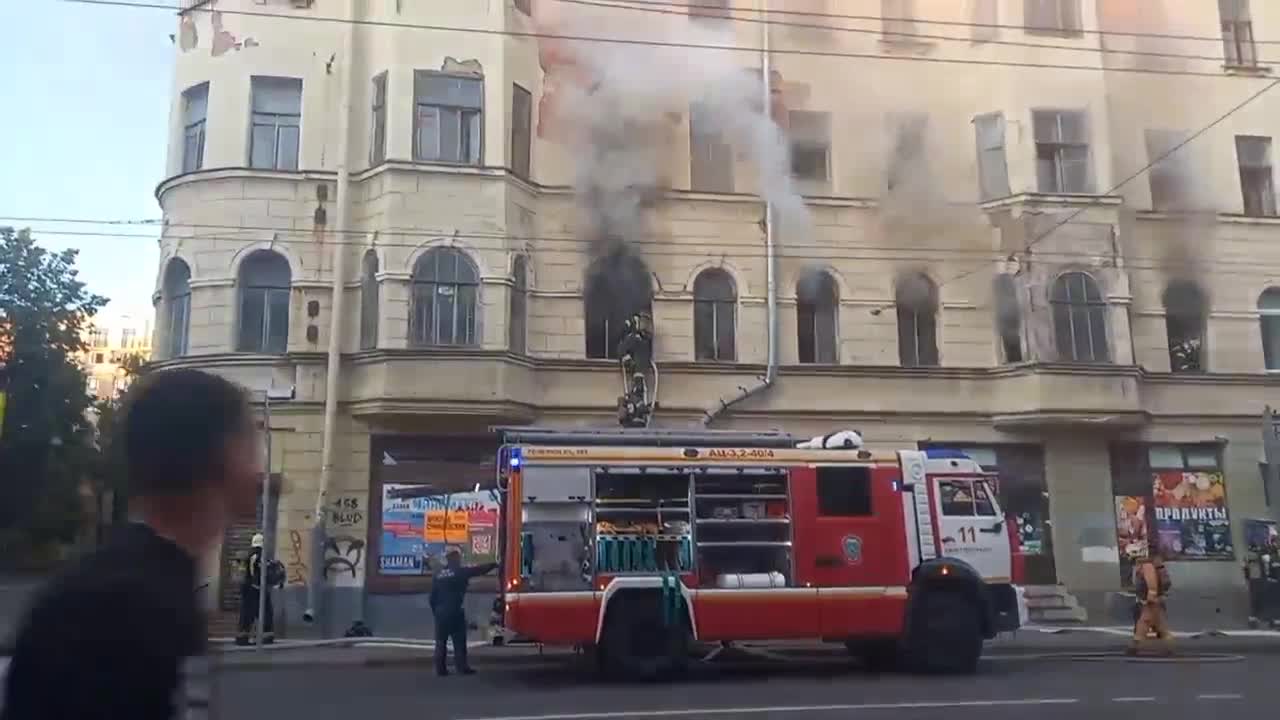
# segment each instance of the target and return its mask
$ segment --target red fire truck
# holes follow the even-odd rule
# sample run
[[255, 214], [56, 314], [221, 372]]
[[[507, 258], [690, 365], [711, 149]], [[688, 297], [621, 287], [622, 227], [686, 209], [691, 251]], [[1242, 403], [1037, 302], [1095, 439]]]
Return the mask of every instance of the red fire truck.
[[974, 671], [985, 640], [1018, 627], [1026, 612], [1011, 580], [1011, 535], [996, 499], [992, 477], [958, 451], [871, 452], [856, 433], [846, 432], [802, 442], [787, 434], [767, 432], [503, 428], [498, 480], [504, 494], [503, 620], [506, 633], [542, 644], [583, 646], [595, 652], [606, 669], [633, 678], [681, 670], [692, 643], [803, 639], [845, 643], [850, 651], [882, 666], [891, 663], [934, 673]]

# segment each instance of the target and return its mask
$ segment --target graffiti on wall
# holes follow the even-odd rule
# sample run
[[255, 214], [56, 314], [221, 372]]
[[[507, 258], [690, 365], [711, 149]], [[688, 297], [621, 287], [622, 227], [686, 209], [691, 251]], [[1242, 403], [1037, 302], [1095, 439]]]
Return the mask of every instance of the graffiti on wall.
[[339, 496], [331, 509], [329, 521], [332, 526], [342, 528], [364, 527], [365, 517], [361, 497], [355, 495]]
[[300, 532], [292, 529], [289, 533], [290, 543], [285, 564], [288, 585], [303, 586], [307, 585], [308, 568], [304, 560], [303, 541]]
[[332, 579], [337, 584], [358, 584], [361, 573], [366, 544], [364, 540], [348, 535], [339, 535], [327, 539], [325, 547], [324, 573], [326, 580]]

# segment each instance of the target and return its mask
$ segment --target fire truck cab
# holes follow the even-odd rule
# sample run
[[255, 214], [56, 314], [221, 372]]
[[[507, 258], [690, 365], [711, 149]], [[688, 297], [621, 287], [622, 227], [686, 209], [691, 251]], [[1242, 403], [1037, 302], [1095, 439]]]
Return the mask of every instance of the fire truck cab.
[[995, 495], [992, 477], [962, 453], [942, 451], [871, 452], [850, 432], [803, 442], [787, 434], [725, 431], [506, 429], [498, 465], [504, 524], [502, 620], [508, 633], [538, 643], [582, 646], [596, 652], [605, 668], [625, 677], [641, 677], [681, 670], [693, 643], [805, 639], [839, 642], [871, 662], [937, 672], [970, 672], [976, 668], [985, 639], [1018, 628], [1026, 612], [1011, 580], [1012, 537]]

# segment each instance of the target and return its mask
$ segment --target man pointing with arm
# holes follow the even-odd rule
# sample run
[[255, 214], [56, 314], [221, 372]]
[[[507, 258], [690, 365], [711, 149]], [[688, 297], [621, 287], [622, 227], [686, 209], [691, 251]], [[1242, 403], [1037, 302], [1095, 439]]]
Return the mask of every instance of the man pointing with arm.
[[435, 632], [435, 645], [434, 656], [437, 675], [444, 676], [448, 674], [446, 659], [448, 641], [453, 643], [455, 668], [460, 674], [469, 675], [475, 672], [469, 665], [467, 659], [467, 622], [464, 605], [469, 582], [473, 578], [487, 574], [497, 568], [496, 562], [466, 568], [462, 565], [461, 554], [455, 547], [446, 553], [446, 566], [434, 574], [429, 601], [434, 616]]

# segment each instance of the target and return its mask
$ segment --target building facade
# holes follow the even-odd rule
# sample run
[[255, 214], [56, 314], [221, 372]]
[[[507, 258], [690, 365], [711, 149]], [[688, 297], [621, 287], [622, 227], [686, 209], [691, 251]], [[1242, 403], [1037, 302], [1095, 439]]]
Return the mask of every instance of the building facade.
[[129, 377], [124, 367], [131, 355], [143, 364], [150, 359], [153, 330], [150, 318], [138, 319], [125, 314], [111, 318], [96, 318], [87, 331], [87, 348], [80, 358], [86, 373], [87, 390], [91, 396], [101, 401], [112, 400], [128, 386]]
[[[1280, 37], [1280, 8], [1254, 0], [1188, 3], [1171, 0], [768, 0], [587, 3], [529, 0], [362, 4], [331, 0], [215, 0], [180, 15], [168, 174], [156, 190], [166, 221], [157, 281], [155, 355], [161, 367], [194, 366], [225, 374], [258, 391], [292, 386], [295, 397], [271, 406], [274, 551], [290, 570], [286, 622], [295, 623], [309, 585], [322, 583], [328, 633], [362, 615], [381, 635], [428, 633], [418, 594], [429, 586], [412, 538], [463, 543], [484, 556], [497, 424], [615, 425], [618, 319], [640, 303], [655, 316], [661, 426], [780, 427], [803, 436], [853, 426], [875, 447], [962, 446], [1001, 475], [1001, 497], [1020, 525], [1030, 584], [1066, 586], [1084, 608], [1065, 603], [1048, 617], [1106, 620], [1127, 580], [1127, 554], [1156, 541], [1172, 554], [1183, 614], [1243, 619], [1243, 520], [1273, 514], [1261, 470], [1263, 405], [1280, 404], [1270, 373], [1280, 368], [1280, 238], [1271, 145], [1280, 111], [1266, 48]], [[629, 236], [624, 278], [606, 277], [575, 184], [600, 141], [573, 123], [602, 81], [656, 129], [640, 173], [660, 189], [645, 201], [643, 236]], [[769, 80], [769, 111], [789, 143], [789, 184], [804, 194], [804, 222], [775, 224], [777, 329], [770, 340], [764, 218], [767, 149], [744, 147], [732, 102], [713, 103], [728, 74]], [[343, 254], [340, 372], [324, 553], [309, 549], [320, 478], [335, 252]], [[418, 484], [433, 491], [473, 506], [471, 534], [456, 539], [391, 491]], [[353, 72], [348, 123], [349, 197], [336, 195], [343, 71]], [[764, 377], [772, 341], [780, 366], [775, 383], [746, 402], [723, 406]], [[349, 222], [334, 227], [342, 202]]]

